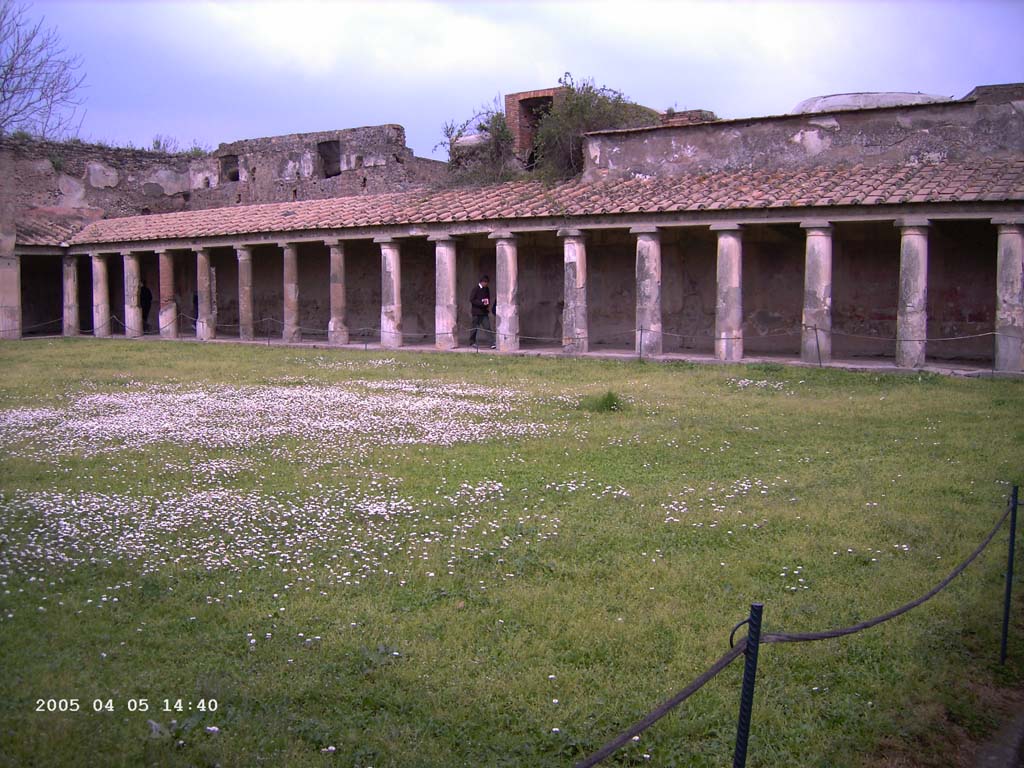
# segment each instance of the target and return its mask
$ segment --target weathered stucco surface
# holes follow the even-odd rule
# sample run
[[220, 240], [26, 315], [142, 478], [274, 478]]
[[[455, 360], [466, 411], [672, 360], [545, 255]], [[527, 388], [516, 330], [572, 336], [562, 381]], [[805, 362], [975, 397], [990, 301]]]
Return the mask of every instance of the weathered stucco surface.
[[664, 175], [754, 167], [768, 169], [782, 166], [857, 163], [866, 164], [935, 162], [950, 159], [1020, 156], [1024, 149], [1024, 96], [1009, 88], [1000, 103], [996, 93], [982, 99], [934, 104], [714, 122], [680, 126], [603, 132], [587, 136], [585, 179], [603, 176]]

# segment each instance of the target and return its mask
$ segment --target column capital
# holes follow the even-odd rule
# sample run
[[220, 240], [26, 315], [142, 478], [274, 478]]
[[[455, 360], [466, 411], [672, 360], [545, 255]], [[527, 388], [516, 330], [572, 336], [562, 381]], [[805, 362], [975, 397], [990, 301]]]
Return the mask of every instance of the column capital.
[[287, 250], [291, 249], [297, 252], [298, 246], [302, 243], [298, 241], [280, 241], [275, 244], [283, 250]]
[[380, 245], [393, 244], [397, 245], [398, 243], [397, 239], [390, 236], [374, 237], [373, 242]]
[[584, 235], [581, 230], [572, 228], [564, 228], [562, 229], [558, 229], [556, 233], [559, 238], [582, 238]]
[[[490, 233], [487, 239], [494, 240], [515, 240], [517, 236], [515, 233], [505, 230], [499, 230]], [[561, 233], [560, 229], [559, 233]]]
[[898, 228], [904, 229], [913, 228], [928, 228], [930, 225], [930, 221], [927, 217], [921, 216], [915, 216], [911, 217], [906, 217], [895, 220], [894, 225]]
[[1005, 233], [1024, 232], [1024, 218], [1006, 217], [994, 218], [990, 221], [997, 228], [1000, 233]]
[[808, 219], [800, 222], [800, 228], [807, 230], [820, 230], [831, 231], [833, 227], [830, 221], [823, 219]]
[[236, 245], [234, 248], [237, 258], [242, 259], [251, 259], [253, 254], [254, 246], [248, 245]]
[[708, 228], [713, 232], [733, 232], [738, 233], [742, 232], [742, 225], [734, 222], [725, 222], [723, 223], [713, 224]]
[[428, 242], [439, 243], [448, 243], [455, 242], [455, 239], [453, 235], [446, 233], [441, 234], [437, 234], [431, 235], [427, 237]]
[[630, 228], [629, 233], [633, 235], [659, 235], [660, 231], [658, 227], [653, 225], [638, 225]]

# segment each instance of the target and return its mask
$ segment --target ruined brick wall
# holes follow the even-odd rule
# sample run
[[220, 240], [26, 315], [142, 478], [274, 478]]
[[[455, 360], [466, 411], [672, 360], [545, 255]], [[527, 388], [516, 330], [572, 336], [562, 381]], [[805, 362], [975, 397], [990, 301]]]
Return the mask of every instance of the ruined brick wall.
[[0, 153], [10, 165], [10, 172], [0, 179], [0, 184], [16, 199], [19, 212], [34, 208], [52, 209], [89, 218], [124, 216], [184, 210], [187, 206], [193, 178], [192, 160], [185, 156], [73, 142], [54, 142], [0, 136]]
[[932, 104], [791, 115], [593, 133], [587, 137], [585, 179], [647, 175], [670, 175], [751, 168], [767, 169], [800, 166], [917, 163], [1019, 156], [1024, 152], [1024, 102], [1019, 84], [987, 86], [973, 92], [981, 96], [958, 101]]
[[390, 124], [333, 131], [290, 135], [247, 140], [220, 145], [209, 160], [209, 167], [194, 188], [190, 209], [223, 207], [228, 205], [279, 202], [404, 191], [435, 183], [445, 178], [446, 165], [440, 162], [416, 157], [407, 145], [404, 128], [399, 125]]
[[29, 219], [60, 221], [75, 228], [98, 219], [256, 203], [279, 202], [410, 190], [442, 180], [447, 172], [445, 163], [417, 157], [405, 144], [405, 131], [397, 124], [275, 137], [224, 144], [208, 156], [178, 155], [73, 142], [52, 142], [26, 138], [0, 137], [0, 162], [6, 172], [0, 176], [0, 197], [9, 202], [15, 220], [24, 223]]

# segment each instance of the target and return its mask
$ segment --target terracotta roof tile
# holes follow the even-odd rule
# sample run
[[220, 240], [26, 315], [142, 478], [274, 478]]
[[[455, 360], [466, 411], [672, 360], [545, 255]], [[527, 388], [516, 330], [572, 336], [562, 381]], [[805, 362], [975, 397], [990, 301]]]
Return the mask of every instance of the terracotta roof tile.
[[86, 209], [70, 211], [57, 208], [33, 208], [23, 213], [16, 221], [16, 244], [23, 246], [51, 246], [58, 247], [63, 243], [68, 243], [89, 223], [96, 220], [101, 213], [98, 209]]
[[928, 165], [866, 168], [860, 165], [806, 169], [797, 171], [754, 169], [692, 174], [669, 178], [604, 179], [590, 182], [570, 181], [550, 186], [538, 181], [509, 182], [488, 187], [424, 191], [235, 207], [97, 221], [73, 238], [72, 244], [110, 243], [247, 235], [376, 226], [498, 220], [619, 213], [715, 210], [843, 205], [875, 205], [963, 200], [1024, 200], [1024, 161], [989, 160], [966, 164], [944, 163]]

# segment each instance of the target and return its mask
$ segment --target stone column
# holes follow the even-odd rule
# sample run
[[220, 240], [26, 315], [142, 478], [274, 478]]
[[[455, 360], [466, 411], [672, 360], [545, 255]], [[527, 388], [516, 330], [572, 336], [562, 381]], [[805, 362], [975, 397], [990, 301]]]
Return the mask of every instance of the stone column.
[[106, 257], [102, 254], [96, 253], [91, 255], [92, 261], [93, 326], [94, 337], [105, 338], [111, 336], [111, 325], [108, 276]]
[[347, 326], [346, 275], [345, 250], [344, 241], [338, 241], [329, 245], [330, 253], [330, 317], [328, 329], [328, 340], [330, 344], [340, 345], [349, 344], [349, 331]]
[[140, 281], [140, 264], [138, 254], [126, 252], [122, 254], [124, 279], [125, 328], [124, 329], [126, 338], [137, 338], [143, 336], [143, 319], [139, 301]]
[[444, 350], [454, 349], [458, 346], [457, 325], [457, 306], [456, 287], [457, 283], [456, 260], [456, 242], [447, 235], [430, 236], [429, 241], [435, 242], [435, 345], [437, 349]]
[[497, 351], [507, 353], [517, 352], [520, 347], [520, 332], [518, 290], [518, 254], [516, 236], [509, 231], [490, 233], [489, 238], [495, 241], [496, 253], [496, 297], [495, 312], [497, 323]]
[[298, 243], [285, 243], [280, 245], [283, 250], [283, 340], [287, 343], [293, 343], [301, 340], [301, 333], [299, 321], [298, 263]]
[[895, 222], [901, 230], [901, 243], [898, 304], [897, 311], [897, 340], [895, 360], [897, 366], [911, 368], [923, 367], [926, 359], [927, 315], [928, 220], [924, 218], [915, 218]]
[[177, 339], [179, 334], [178, 317], [178, 311], [175, 299], [174, 257], [172, 252], [168, 250], [158, 251], [159, 281], [159, 293], [158, 320], [160, 337], [168, 339]]
[[215, 336], [215, 329], [213, 318], [211, 286], [210, 249], [203, 249], [197, 250], [197, 277], [198, 317], [196, 321], [196, 336], [198, 340], [212, 340]]
[[400, 244], [391, 238], [383, 237], [373, 241], [380, 245], [381, 253], [381, 346], [387, 348], [397, 348], [403, 345], [402, 332], [401, 269]]
[[631, 229], [630, 233], [636, 236], [636, 329], [635, 348], [638, 355], [643, 356], [661, 355], [663, 351], [663, 332], [661, 302], [662, 264], [660, 235], [656, 226], [639, 226]]
[[[22, 334], [21, 274], [20, 265], [20, 255], [11, 253], [0, 257], [0, 339], [20, 339]], [[13, 250], [13, 235], [7, 240]]]
[[564, 269], [563, 350], [568, 353], [586, 353], [589, 349], [588, 319], [586, 286], [587, 282], [587, 266], [585, 241], [582, 231], [575, 229], [560, 229], [556, 234], [563, 239]]
[[801, 224], [805, 231], [805, 273], [804, 300], [802, 313], [801, 360], [806, 363], [823, 364], [831, 362], [832, 294], [832, 226], [826, 221], [808, 221]]
[[994, 219], [993, 223], [997, 225], [998, 236], [997, 245], [997, 286], [995, 354], [994, 367], [996, 371], [1022, 371], [1022, 339], [1024, 335], [1024, 240], [1024, 220]]
[[63, 258], [63, 336], [77, 336], [80, 332], [80, 323], [78, 289], [78, 269], [77, 256], [66, 254]]
[[712, 225], [711, 230], [717, 233], [717, 283], [715, 333], [715, 355], [718, 360], [726, 362], [740, 361], [743, 357], [743, 340], [742, 273], [742, 233], [739, 225], [735, 224]]
[[254, 327], [252, 261], [253, 246], [240, 245], [235, 247], [238, 271], [238, 304], [239, 326], [239, 339], [247, 341], [254, 339]]

